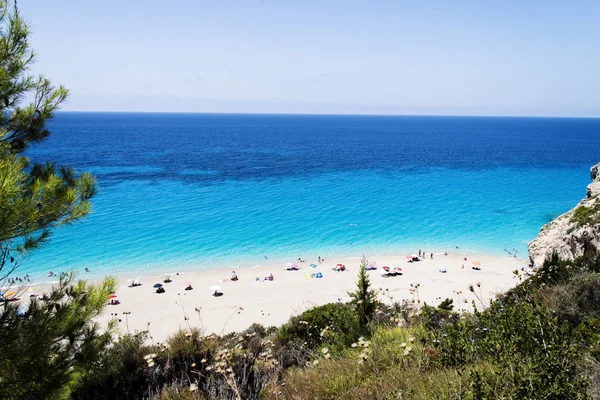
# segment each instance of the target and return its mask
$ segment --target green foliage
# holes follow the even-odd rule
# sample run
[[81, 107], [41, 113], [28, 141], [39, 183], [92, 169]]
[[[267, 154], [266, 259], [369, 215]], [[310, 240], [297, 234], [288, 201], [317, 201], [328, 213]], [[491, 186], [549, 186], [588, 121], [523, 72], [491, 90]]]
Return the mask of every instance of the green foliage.
[[357, 288], [355, 292], [348, 293], [351, 298], [351, 303], [354, 307], [358, 316], [359, 326], [362, 334], [367, 334], [369, 330], [369, 323], [373, 318], [377, 309], [382, 305], [377, 299], [377, 292], [371, 288], [370, 279], [367, 271], [368, 261], [363, 254], [358, 274], [358, 279], [356, 284]]
[[[204, 336], [197, 330], [177, 332], [164, 343], [150, 346], [144, 343], [145, 335], [128, 335], [121, 338], [111, 346], [106, 348], [88, 372], [82, 375], [81, 384], [76, 387], [71, 396], [72, 399], [87, 399], [91, 398], [99, 400], [160, 398], [171, 399], [183, 398], [258, 399], [261, 390], [268, 380], [272, 379], [276, 363], [273, 358], [271, 341], [267, 338], [274, 331], [256, 324], [244, 332], [229, 334], [222, 337], [215, 335]], [[194, 392], [190, 391], [190, 387], [195, 387]]]
[[[437, 360], [442, 367], [463, 367], [469, 364], [484, 362], [488, 363], [495, 368], [491, 374], [482, 374], [476, 371], [471, 374], [474, 393], [488, 393], [483, 398], [489, 397], [493, 392], [497, 397], [499, 389], [507, 398], [585, 398], [586, 382], [577, 374], [577, 363], [582, 359], [583, 353], [581, 345], [585, 339], [541, 305], [525, 301], [508, 304], [497, 301], [484, 311], [463, 319], [438, 331], [433, 332], [434, 342], [439, 353]], [[481, 383], [500, 378], [503, 387], [492, 390]]]
[[425, 303], [421, 309], [422, 318], [426, 326], [430, 329], [438, 329], [444, 325], [456, 322], [458, 319], [458, 313], [452, 311], [453, 309], [453, 300], [446, 298], [436, 307], [429, 306]]
[[278, 348], [278, 353], [286, 352], [294, 349], [301, 353], [296, 356], [293, 364], [298, 365], [320, 346], [326, 344], [334, 352], [341, 351], [357, 341], [362, 333], [357, 315], [348, 305], [341, 303], [331, 303], [321, 306], [315, 307], [306, 311], [299, 316], [292, 317], [278, 332], [276, 338], [276, 344]]
[[[12, 8], [6, 0], [0, 0], [0, 87], [0, 183], [0, 262], [0, 283], [10, 275], [17, 266], [20, 254], [38, 247], [48, 240], [53, 228], [72, 222], [88, 214], [90, 210], [90, 199], [96, 192], [94, 178], [88, 174], [79, 174], [67, 167], [56, 167], [49, 163], [42, 165], [32, 165], [22, 153], [27, 147], [46, 138], [50, 132], [45, 128], [46, 121], [52, 117], [54, 112], [66, 98], [68, 93], [64, 87], [54, 87], [47, 79], [30, 75], [28, 71], [35, 58], [29, 46], [29, 29], [19, 14], [16, 6]], [[21, 105], [24, 98], [32, 99], [29, 104]]]
[[30, 300], [27, 311], [19, 313], [20, 303], [6, 302], [0, 313], [0, 382], [0, 398], [15, 398], [32, 399], [56, 398], [73, 379], [93, 365], [101, 351], [111, 340], [110, 333], [101, 334], [93, 319], [100, 314], [106, 305], [107, 297], [115, 289], [115, 280], [107, 279], [100, 285], [89, 285], [82, 281], [72, 284], [72, 276], [62, 275], [59, 283], [51, 292], [47, 301]]
[[576, 326], [584, 322], [600, 316], [600, 274], [588, 272], [584, 272], [576, 275], [567, 282], [547, 289], [541, 292], [542, 295], [549, 307], [556, 312], [557, 316], [562, 320], [568, 321], [572, 326]]
[[587, 225], [596, 225], [600, 224], [600, 202], [596, 197], [596, 202], [590, 206], [580, 206], [576, 208], [571, 218], [571, 221], [576, 224], [576, 228], [578, 228]]
[[149, 385], [150, 374], [148, 373], [147, 364], [143, 357], [152, 351], [143, 344], [147, 334], [126, 335], [120, 338], [100, 353], [88, 370], [82, 372], [79, 382], [73, 389], [71, 395], [71, 399], [141, 399]]

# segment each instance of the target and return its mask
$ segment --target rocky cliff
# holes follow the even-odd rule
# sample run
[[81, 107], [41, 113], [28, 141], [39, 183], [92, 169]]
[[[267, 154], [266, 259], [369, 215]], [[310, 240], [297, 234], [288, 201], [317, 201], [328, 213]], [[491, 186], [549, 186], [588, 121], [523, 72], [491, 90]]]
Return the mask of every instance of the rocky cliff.
[[547, 256], [548, 258], [555, 250], [561, 258], [567, 260], [572, 260], [581, 256], [587, 251], [597, 252], [600, 247], [600, 163], [591, 168], [592, 183], [588, 185], [586, 196], [576, 207], [543, 226], [537, 238], [530, 242], [528, 246], [529, 256], [534, 264], [541, 265]]

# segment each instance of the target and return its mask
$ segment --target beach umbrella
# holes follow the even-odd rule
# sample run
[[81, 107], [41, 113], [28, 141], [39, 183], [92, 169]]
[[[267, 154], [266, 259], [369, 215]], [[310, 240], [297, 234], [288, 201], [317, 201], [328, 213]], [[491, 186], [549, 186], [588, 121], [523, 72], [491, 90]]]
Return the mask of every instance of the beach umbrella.
[[340, 267], [344, 266], [342, 265], [344, 264], [338, 264], [335, 266]]
[[134, 282], [134, 280], [132, 279], [127, 279], [127, 282], [130, 283]]
[[7, 292], [5, 295], [6, 297], [10, 297], [16, 295], [17, 292], [15, 291], [9, 291], [11, 292]]
[[117, 298], [117, 295], [111, 294], [113, 295], [109, 295], [108, 298], [108, 299], [112, 299]]
[[309, 265], [313, 268], [316, 268], [318, 266], [315, 264], [311, 264]]
[[17, 315], [22, 316], [25, 314], [28, 308], [26, 305], [22, 305], [18, 308]]
[[191, 282], [187, 282], [186, 281], [185, 286], [192, 286]]
[[211, 287], [210, 285], [210, 290], [213, 291], [217, 291], [221, 289], [221, 286], [217, 285], [212, 285]]
[[159, 288], [163, 286], [162, 284], [158, 283], [157, 283], [152, 287], [157, 288]]
[[287, 264], [286, 262], [286, 266], [288, 267], [291, 267], [293, 264], [288, 262]]
[[477, 266], [481, 265], [480, 262], [476, 261], [473, 261], [472, 263], [473, 265], [477, 265]]
[[404, 258], [411, 260], [415, 257], [412, 255], [408, 255]]

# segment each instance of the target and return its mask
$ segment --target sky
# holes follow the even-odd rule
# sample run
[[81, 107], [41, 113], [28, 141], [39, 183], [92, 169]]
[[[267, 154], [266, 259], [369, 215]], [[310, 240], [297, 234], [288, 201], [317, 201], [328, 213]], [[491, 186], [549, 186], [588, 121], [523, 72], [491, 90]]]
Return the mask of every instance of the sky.
[[76, 111], [128, 111], [309, 113], [469, 115], [600, 116], [600, 1], [513, 1], [341, 0], [174, 0], [168, 1], [142, 0], [20, 0], [19, 9], [32, 30], [31, 43], [38, 57], [33, 70], [70, 89], [70, 100], [62, 109]]

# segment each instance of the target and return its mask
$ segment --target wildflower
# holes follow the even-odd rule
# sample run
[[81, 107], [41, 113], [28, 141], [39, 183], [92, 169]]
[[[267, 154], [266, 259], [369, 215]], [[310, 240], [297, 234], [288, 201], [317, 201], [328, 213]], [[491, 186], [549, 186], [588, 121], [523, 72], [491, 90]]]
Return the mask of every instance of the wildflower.
[[209, 365], [209, 367], [208, 365], [205, 369], [206, 371], [210, 371], [214, 368], [213, 367]]
[[203, 362], [203, 364], [207, 362], [207, 359], [203, 358], [201, 361], [202, 364]]
[[198, 388], [197, 384], [192, 383], [191, 385], [190, 383], [189, 391], [192, 392], [197, 391], [198, 389]]
[[413, 343], [415, 340], [415, 338], [413, 337], [409, 337], [408, 340], [408, 342]]
[[400, 344], [400, 347], [404, 348], [408, 345], [404, 342]]
[[407, 350], [409, 349], [406, 349], [403, 354], [405, 355], [403, 356], [408, 356], [410, 353], [411, 352]]
[[314, 364], [315, 366], [319, 364], [319, 361], [318, 360], [314, 360], [313, 362], [313, 366]]
[[330, 354], [326, 354], [325, 357], [326, 359], [330, 359], [331, 355]]
[[155, 365], [154, 361], [152, 361], [148, 363], [148, 367], [153, 367]]
[[230, 367], [226, 369], [226, 372], [231, 373], [232, 372], [232, 368]]
[[352, 343], [351, 346], [352, 348], [356, 348], [357, 347], [357, 343]]
[[328, 348], [324, 348], [321, 350], [323, 354], [328, 354], [329, 351]]

